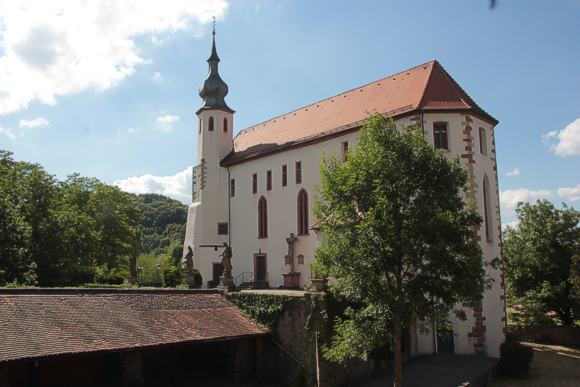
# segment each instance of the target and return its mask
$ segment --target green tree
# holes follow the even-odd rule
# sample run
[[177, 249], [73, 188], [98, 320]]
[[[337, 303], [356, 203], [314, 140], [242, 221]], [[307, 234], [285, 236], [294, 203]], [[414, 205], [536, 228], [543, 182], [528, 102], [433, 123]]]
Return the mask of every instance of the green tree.
[[315, 212], [326, 241], [317, 251], [316, 274], [335, 278], [334, 290], [352, 304], [342, 318], [337, 319], [334, 338], [323, 354], [334, 362], [357, 356], [365, 358], [373, 349], [391, 343], [395, 356], [395, 386], [401, 386], [401, 331], [416, 321], [447, 315], [461, 302], [473, 302], [480, 299], [484, 286], [484, 273], [481, 250], [475, 241], [474, 232], [481, 222], [472, 202], [468, 206], [461, 197], [467, 187], [468, 177], [458, 160], [449, 161], [443, 153], [434, 149], [425, 139], [420, 129], [415, 127], [397, 130], [393, 121], [373, 114], [361, 129], [358, 147], [348, 154], [347, 162], [334, 158], [324, 159], [321, 166], [321, 189]]
[[504, 234], [504, 246], [505, 272], [509, 305], [521, 310], [520, 321], [525, 324], [542, 324], [546, 322], [546, 317], [549, 312], [555, 312], [563, 325], [570, 325], [579, 320], [578, 299], [574, 293], [577, 265], [575, 256], [580, 255], [580, 212], [563, 204], [560, 210], [547, 200], [539, 201], [535, 204], [519, 203], [516, 211], [519, 221], [517, 228], [508, 227]]

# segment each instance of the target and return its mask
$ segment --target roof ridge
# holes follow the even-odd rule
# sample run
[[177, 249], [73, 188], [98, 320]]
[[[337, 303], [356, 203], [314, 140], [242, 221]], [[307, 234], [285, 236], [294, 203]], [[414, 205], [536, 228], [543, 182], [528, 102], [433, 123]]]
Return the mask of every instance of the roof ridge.
[[389, 78], [395, 77], [406, 72], [425, 66], [431, 63], [437, 63], [437, 60], [434, 59], [423, 63], [403, 70], [398, 72], [373, 81], [367, 83], [350, 89], [342, 92], [338, 94], [316, 101], [312, 103], [295, 109], [258, 123], [248, 127], [241, 130], [234, 136], [234, 140], [240, 135], [254, 128], [280, 118], [321, 103], [332, 99], [340, 96], [371, 85], [380, 82]]

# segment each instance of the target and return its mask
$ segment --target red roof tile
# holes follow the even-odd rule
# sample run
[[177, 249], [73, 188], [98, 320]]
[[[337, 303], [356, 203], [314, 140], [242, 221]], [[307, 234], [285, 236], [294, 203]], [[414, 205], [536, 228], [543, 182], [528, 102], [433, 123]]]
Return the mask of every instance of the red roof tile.
[[90, 352], [111, 351], [154, 346], [226, 339], [266, 334], [265, 330], [246, 318], [220, 294], [173, 294], [169, 293], [153, 294], [136, 294], [100, 294], [40, 295], [30, 294], [12, 295], [0, 294], [0, 362], [28, 359], [50, 356]]
[[437, 61], [431, 61], [371, 83], [315, 103], [240, 131], [234, 139], [234, 151], [224, 159], [223, 164], [229, 165], [278, 150], [285, 147], [359, 126], [372, 113], [377, 112], [391, 116], [395, 116], [420, 110], [470, 110], [493, 123], [498, 123], [495, 119], [478, 106], [451, 77]]

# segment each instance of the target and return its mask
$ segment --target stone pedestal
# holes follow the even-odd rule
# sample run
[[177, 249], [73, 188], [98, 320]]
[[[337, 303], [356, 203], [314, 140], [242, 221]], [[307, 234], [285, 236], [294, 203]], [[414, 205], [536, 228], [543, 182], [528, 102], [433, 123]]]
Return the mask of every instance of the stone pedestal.
[[219, 283], [217, 288], [218, 290], [229, 291], [235, 291], [236, 287], [234, 282], [232, 278], [230, 278], [220, 277]]
[[322, 292], [326, 283], [326, 280], [324, 279], [311, 279], [308, 287], [310, 291], [317, 292]]
[[283, 274], [284, 282], [284, 287], [289, 288], [299, 288], [300, 286], [300, 273], [298, 272], [291, 272], [289, 273]]
[[190, 289], [192, 289], [196, 287], [195, 283], [194, 276], [189, 274], [184, 274], [183, 277], [183, 283]]

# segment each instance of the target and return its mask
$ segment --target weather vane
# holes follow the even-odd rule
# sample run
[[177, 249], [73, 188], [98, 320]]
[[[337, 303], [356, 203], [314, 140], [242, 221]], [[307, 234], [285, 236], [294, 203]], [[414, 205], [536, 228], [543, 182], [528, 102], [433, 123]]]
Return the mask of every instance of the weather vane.
[[215, 35], [216, 19], [216, 17], [214, 16], [212, 16], [213, 21], [212, 22], [213, 35]]

